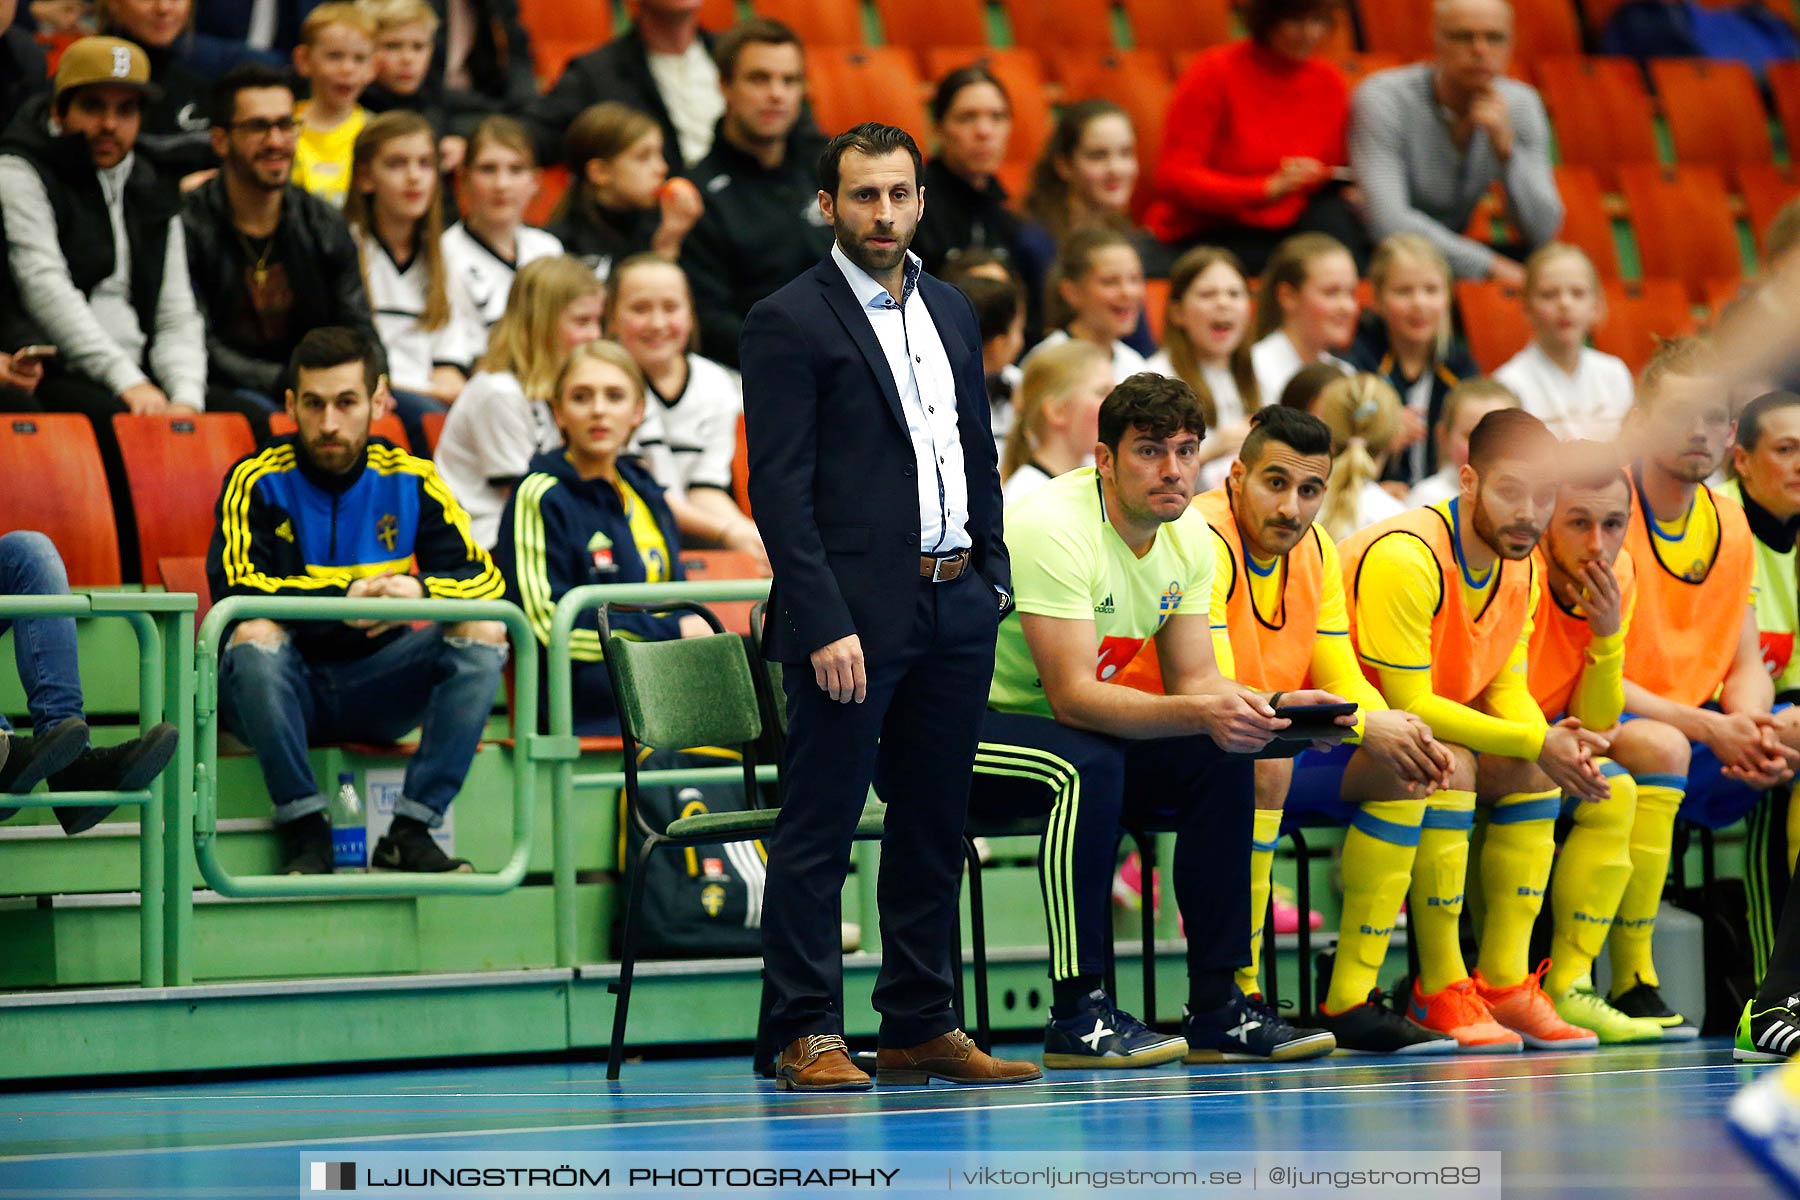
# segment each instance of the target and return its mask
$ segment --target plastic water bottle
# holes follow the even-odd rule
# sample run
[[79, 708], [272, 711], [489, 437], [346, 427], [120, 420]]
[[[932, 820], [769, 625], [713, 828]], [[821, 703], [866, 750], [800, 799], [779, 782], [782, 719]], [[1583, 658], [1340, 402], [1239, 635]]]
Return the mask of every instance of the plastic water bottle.
[[338, 775], [338, 788], [330, 813], [333, 836], [333, 856], [335, 871], [364, 871], [367, 863], [365, 810], [354, 785], [354, 773], [343, 772]]

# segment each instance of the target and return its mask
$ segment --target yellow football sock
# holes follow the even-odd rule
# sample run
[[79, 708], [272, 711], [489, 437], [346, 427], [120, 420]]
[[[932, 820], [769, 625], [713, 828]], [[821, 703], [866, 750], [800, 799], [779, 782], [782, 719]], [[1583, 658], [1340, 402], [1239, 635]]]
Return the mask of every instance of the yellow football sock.
[[1779, 1078], [1791, 1101], [1800, 1103], [1800, 1058], [1794, 1058], [1779, 1069]]
[[1559, 790], [1509, 794], [1498, 799], [1489, 817], [1480, 859], [1484, 906], [1479, 952], [1479, 968], [1486, 983], [1498, 989], [1521, 982], [1529, 971], [1530, 933], [1542, 906], [1554, 854], [1554, 825], [1562, 803]]
[[1630, 844], [1637, 793], [1635, 780], [1615, 764], [1601, 761], [1612, 794], [1605, 802], [1581, 802], [1574, 810], [1574, 824], [1557, 859], [1551, 893], [1554, 922], [1552, 966], [1545, 979], [1545, 988], [1552, 997], [1562, 996], [1576, 982], [1591, 972], [1593, 962], [1603, 946], [1632, 870]]
[[1419, 844], [1414, 861], [1410, 893], [1409, 930], [1418, 939], [1420, 966], [1419, 989], [1429, 995], [1469, 975], [1461, 952], [1459, 927], [1468, 862], [1469, 833], [1473, 825], [1475, 795], [1472, 791], [1445, 789], [1426, 798]]
[[1645, 773], [1636, 777], [1637, 802], [1630, 842], [1632, 874], [1621, 899], [1609, 938], [1612, 976], [1611, 993], [1616, 996], [1634, 987], [1639, 980], [1653, 987], [1660, 985], [1652, 960], [1652, 945], [1656, 916], [1667, 876], [1675, 819], [1685, 794], [1685, 776]]
[[1789, 791], [1788, 799], [1786, 829], [1786, 856], [1790, 879], [1794, 874], [1797, 857], [1800, 852], [1800, 783], [1796, 783]]
[[1338, 945], [1324, 1010], [1335, 1015], [1366, 1001], [1371, 990], [1377, 987], [1379, 970], [1385, 961], [1396, 916], [1405, 898], [1421, 836], [1421, 824], [1426, 806], [1424, 800], [1374, 801], [1362, 804], [1345, 838], [1341, 862], [1344, 893]]
[[1237, 986], [1246, 995], [1259, 994], [1262, 990], [1260, 984], [1260, 958], [1271, 889], [1272, 865], [1283, 813], [1280, 809], [1259, 809], [1253, 812], [1253, 834], [1251, 846], [1251, 923], [1249, 964], [1236, 973]]

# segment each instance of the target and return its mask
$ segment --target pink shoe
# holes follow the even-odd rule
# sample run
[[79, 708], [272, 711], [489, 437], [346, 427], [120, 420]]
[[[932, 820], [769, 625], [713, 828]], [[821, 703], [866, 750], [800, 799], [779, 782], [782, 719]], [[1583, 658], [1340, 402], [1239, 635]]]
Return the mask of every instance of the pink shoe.
[[[1292, 895], [1287, 888], [1278, 885], [1274, 888], [1272, 903], [1274, 931], [1279, 935], [1297, 933], [1299, 929], [1299, 910]], [[1323, 915], [1316, 910], [1308, 912], [1308, 928], [1315, 931], [1320, 930], [1323, 924]]]
[[[1127, 910], [1141, 911], [1143, 891], [1141, 863], [1136, 850], [1129, 852], [1115, 876], [1112, 892], [1114, 902]], [[1153, 913], [1160, 910], [1160, 878], [1152, 878], [1152, 897]]]

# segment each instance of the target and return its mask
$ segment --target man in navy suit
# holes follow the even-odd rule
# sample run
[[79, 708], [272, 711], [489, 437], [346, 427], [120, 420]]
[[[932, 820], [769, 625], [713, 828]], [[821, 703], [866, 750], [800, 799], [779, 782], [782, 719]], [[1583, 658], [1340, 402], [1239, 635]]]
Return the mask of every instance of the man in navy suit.
[[772, 840], [763, 920], [765, 969], [779, 1088], [802, 1091], [867, 1089], [872, 1081], [850, 1061], [842, 1036], [839, 902], [853, 834], [871, 782], [887, 805], [879, 894], [884, 956], [872, 1003], [882, 1016], [876, 1072], [883, 1083], [1000, 1083], [1036, 1079], [1037, 1066], [989, 1058], [960, 1030], [953, 1007], [951, 946], [958, 918], [962, 832], [1000, 617], [1010, 602], [1010, 570], [1001, 532], [1001, 499], [977, 322], [962, 293], [926, 274], [909, 248], [924, 207], [920, 152], [904, 130], [868, 122], [834, 138], [820, 158], [818, 205], [835, 234], [830, 257], [750, 310], [741, 338], [751, 497], [774, 570], [764, 646], [783, 665], [788, 717], [786, 800]]

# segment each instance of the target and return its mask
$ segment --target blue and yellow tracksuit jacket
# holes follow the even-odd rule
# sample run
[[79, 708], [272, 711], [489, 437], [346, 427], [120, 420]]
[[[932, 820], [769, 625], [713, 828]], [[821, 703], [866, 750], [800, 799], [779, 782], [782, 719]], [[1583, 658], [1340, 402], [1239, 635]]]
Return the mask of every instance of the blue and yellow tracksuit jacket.
[[[235, 464], [227, 476], [217, 505], [217, 523], [208, 555], [209, 584], [214, 601], [233, 595], [305, 597], [345, 595], [353, 580], [386, 572], [417, 575], [431, 599], [499, 599], [506, 586], [488, 552], [472, 537], [467, 516], [429, 460], [417, 458], [381, 438], [371, 438], [361, 463], [339, 477], [321, 472], [306, 459], [292, 434]], [[340, 622], [303, 622], [290, 627], [298, 647], [310, 657], [346, 659], [365, 656], [402, 631], [372, 639]]]

